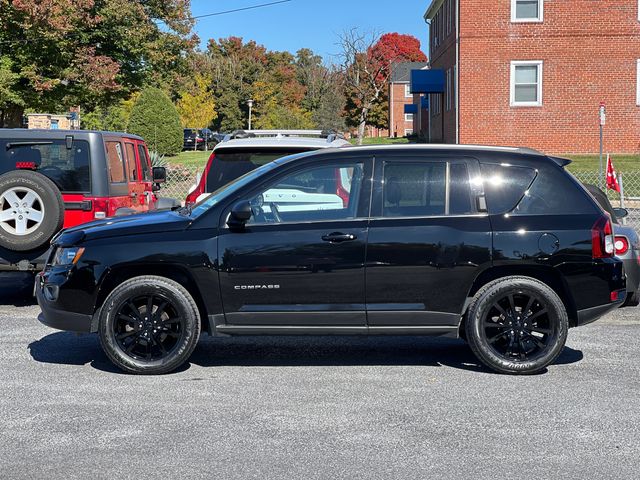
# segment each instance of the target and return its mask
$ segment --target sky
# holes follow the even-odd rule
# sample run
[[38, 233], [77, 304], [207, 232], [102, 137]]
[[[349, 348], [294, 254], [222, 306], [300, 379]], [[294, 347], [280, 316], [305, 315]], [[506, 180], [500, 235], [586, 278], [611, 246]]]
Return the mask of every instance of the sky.
[[[358, 27], [365, 31], [373, 30], [381, 33], [394, 32], [414, 35], [421, 41], [423, 51], [428, 54], [428, 31], [423, 16], [431, 0], [292, 0], [288, 2], [256, 9], [198, 19], [195, 29], [202, 42], [202, 48], [206, 47], [208, 39], [232, 36], [239, 36], [247, 40], [252, 39], [272, 50], [285, 50], [294, 53], [301, 48], [306, 47], [323, 56], [327, 62], [333, 61], [340, 48], [336, 46], [338, 34], [353, 27]], [[275, 0], [192, 0], [192, 12], [195, 16], [252, 6], [270, 2]]]

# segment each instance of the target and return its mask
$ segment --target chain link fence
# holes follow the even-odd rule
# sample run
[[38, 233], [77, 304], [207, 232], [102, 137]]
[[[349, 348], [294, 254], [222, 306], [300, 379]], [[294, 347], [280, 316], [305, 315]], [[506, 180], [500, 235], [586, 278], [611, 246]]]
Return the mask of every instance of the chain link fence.
[[[640, 230], [640, 171], [619, 174], [619, 183], [621, 187], [621, 193], [603, 188], [613, 206], [626, 208], [629, 212], [629, 216], [623, 222]], [[204, 167], [200, 166], [168, 166], [167, 171], [167, 180], [158, 193], [163, 197], [174, 198], [184, 203], [187, 195], [194, 187], [199, 180]], [[574, 176], [581, 182], [598, 186], [600, 182], [600, 176], [598, 171], [590, 171], [586, 172], [575, 172]]]
[[160, 197], [172, 198], [184, 203], [187, 195], [198, 183], [204, 168], [203, 166], [167, 166], [167, 179], [158, 193]]
[[[604, 185], [601, 188], [607, 195], [613, 207], [621, 207], [626, 208], [629, 212], [628, 217], [622, 220], [623, 224], [631, 226], [637, 230], [640, 230], [640, 171], [634, 171], [632, 172], [620, 173], [618, 176], [618, 182], [621, 188], [621, 192], [607, 189]], [[601, 179], [598, 170], [591, 172], [575, 172], [574, 175], [582, 183], [600, 186]], [[606, 176], [601, 181], [606, 183]]]

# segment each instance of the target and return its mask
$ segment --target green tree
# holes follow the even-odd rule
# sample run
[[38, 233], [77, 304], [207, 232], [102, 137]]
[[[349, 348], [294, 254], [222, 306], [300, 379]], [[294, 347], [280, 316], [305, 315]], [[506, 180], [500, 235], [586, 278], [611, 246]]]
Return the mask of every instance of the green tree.
[[183, 127], [188, 128], [207, 128], [217, 116], [213, 93], [210, 91], [211, 79], [196, 73], [194, 85], [191, 90], [182, 92], [177, 107]]
[[0, 129], [10, 123], [11, 112], [14, 112], [23, 106], [24, 103], [17, 89], [17, 83], [20, 76], [12, 71], [13, 63], [10, 58], [3, 55], [0, 59]]
[[191, 33], [193, 22], [190, 12], [190, 2], [183, 0], [0, 0], [0, 55], [9, 52], [13, 61], [10, 70], [19, 77], [13, 89], [23, 102], [22, 108], [50, 111], [67, 111], [71, 105], [82, 105], [83, 110], [91, 111], [94, 107], [111, 105], [148, 85], [161, 86], [174, 93], [189, 76], [187, 58], [198, 41]]
[[179, 115], [175, 107], [167, 95], [161, 90], [157, 88], [148, 88], [143, 90], [133, 106], [128, 126], [128, 132], [139, 135], [144, 138], [151, 149], [162, 155], [176, 155], [181, 151], [183, 144], [183, 133]]

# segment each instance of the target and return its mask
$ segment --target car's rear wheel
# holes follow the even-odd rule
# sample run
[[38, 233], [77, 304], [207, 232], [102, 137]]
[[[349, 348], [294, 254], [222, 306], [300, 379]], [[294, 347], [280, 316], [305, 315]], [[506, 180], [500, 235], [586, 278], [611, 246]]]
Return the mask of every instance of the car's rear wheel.
[[126, 372], [138, 374], [160, 374], [172, 371], [187, 361], [195, 348], [200, 334], [200, 318], [197, 306], [191, 295], [183, 286], [167, 278], [155, 276], [141, 276], [126, 281], [113, 290], [106, 300], [100, 312], [99, 331], [101, 345], [106, 354], [113, 363]]
[[468, 311], [465, 328], [467, 340], [474, 353], [483, 364], [498, 372], [512, 374], [531, 374], [539, 372], [555, 361], [564, 348], [568, 331], [568, 317], [563, 302], [549, 286], [535, 279], [527, 277], [512, 276], [496, 280], [482, 287], [474, 297]]
[[36, 249], [47, 244], [54, 234], [62, 228], [64, 221], [64, 203], [60, 192], [54, 183], [44, 175], [28, 170], [15, 170], [0, 176], [0, 246], [15, 251], [27, 251]]

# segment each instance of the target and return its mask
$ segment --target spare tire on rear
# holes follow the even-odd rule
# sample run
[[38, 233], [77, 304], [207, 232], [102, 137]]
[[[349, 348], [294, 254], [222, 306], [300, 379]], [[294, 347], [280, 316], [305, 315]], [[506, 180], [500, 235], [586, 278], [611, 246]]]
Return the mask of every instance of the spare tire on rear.
[[64, 221], [64, 203], [60, 192], [56, 185], [48, 178], [41, 174], [28, 170], [14, 170], [0, 176], [0, 246], [15, 251], [27, 251], [36, 249], [47, 244], [55, 233], [62, 228]]

